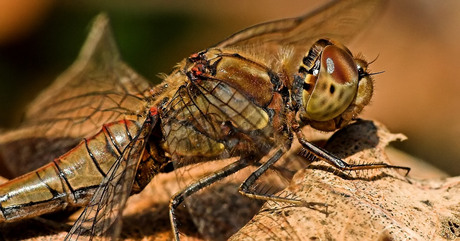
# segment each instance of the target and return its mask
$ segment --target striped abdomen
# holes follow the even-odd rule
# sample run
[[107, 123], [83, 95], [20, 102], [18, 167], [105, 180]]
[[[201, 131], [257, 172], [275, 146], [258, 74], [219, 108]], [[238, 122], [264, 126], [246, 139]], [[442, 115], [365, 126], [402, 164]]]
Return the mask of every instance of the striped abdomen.
[[124, 120], [104, 125], [101, 131], [89, 139], [85, 139], [74, 148], [52, 162], [34, 171], [17, 178], [0, 186], [0, 222], [7, 222], [32, 217], [51, 212], [63, 209], [68, 206], [83, 206], [87, 204], [109, 170], [127, 146], [137, 134], [141, 131], [142, 123], [131, 120]]

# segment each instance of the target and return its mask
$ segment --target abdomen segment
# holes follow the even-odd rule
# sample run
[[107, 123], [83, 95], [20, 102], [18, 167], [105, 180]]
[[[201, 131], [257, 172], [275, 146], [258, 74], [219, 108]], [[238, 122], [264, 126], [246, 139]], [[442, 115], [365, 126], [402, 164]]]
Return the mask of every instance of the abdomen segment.
[[71, 150], [43, 167], [19, 177], [0, 186], [0, 222], [8, 222], [28, 218], [63, 209], [68, 206], [83, 206], [87, 204], [95, 191], [112, 166], [118, 159], [125, 148], [132, 141], [132, 137], [136, 135], [140, 131], [142, 124], [136, 121], [130, 120], [123, 120], [116, 122], [104, 125], [102, 130], [92, 137], [84, 140]]

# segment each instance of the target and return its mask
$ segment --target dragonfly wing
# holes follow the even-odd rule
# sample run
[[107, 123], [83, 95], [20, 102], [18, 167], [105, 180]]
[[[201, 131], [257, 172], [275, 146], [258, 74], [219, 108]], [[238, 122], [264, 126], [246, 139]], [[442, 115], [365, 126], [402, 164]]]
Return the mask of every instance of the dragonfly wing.
[[[181, 86], [171, 98], [162, 115], [162, 123], [164, 138], [164, 146], [176, 165], [176, 173], [180, 188], [185, 188], [188, 184], [198, 181], [203, 174], [214, 172], [218, 172], [221, 162], [208, 163], [201, 165], [188, 165], [206, 161], [237, 156], [250, 156], [264, 147], [268, 146], [272, 141], [266, 133], [270, 132], [269, 119], [270, 117], [265, 108], [271, 100], [273, 93], [269, 70], [243, 57], [235, 59], [231, 53], [223, 53], [219, 52], [205, 53], [198, 62], [198, 67], [204, 60], [215, 63], [204, 74], [189, 72], [185, 74], [191, 76], [188, 82]], [[238, 199], [239, 195], [236, 189], [240, 182], [232, 177], [224, 181], [227, 185], [220, 185], [216, 188], [209, 189], [186, 198], [186, 206], [190, 212], [192, 221], [197, 225], [199, 231], [206, 239], [215, 240], [225, 239], [238, 227], [241, 221], [245, 222], [249, 220], [248, 213], [237, 208], [232, 209], [231, 214], [239, 217], [236, 222], [230, 223], [215, 217], [221, 214], [230, 207], [237, 207], [233, 201]], [[261, 78], [252, 81], [258, 83], [258, 91], [250, 91], [237, 85], [242, 82], [246, 84], [245, 77], [255, 73]], [[206, 213], [214, 209], [203, 203], [201, 198], [212, 197], [219, 204], [228, 203], [212, 213]], [[221, 195], [219, 186], [229, 195]], [[224, 68], [229, 65], [236, 66], [244, 68]], [[260, 92], [264, 93], [263, 97], [256, 95]], [[207, 61], [205, 66], [211, 66]], [[246, 207], [253, 205], [247, 203]], [[241, 77], [242, 81], [236, 81]]]
[[356, 0], [342, 1], [336, 0], [314, 11], [296, 18], [285, 19], [259, 24], [241, 31], [233, 35], [215, 46], [220, 48], [231, 47], [242, 49], [251, 49], [251, 53], [256, 54], [264, 54], [273, 58], [280, 50], [289, 46], [293, 47], [297, 57], [297, 52], [301, 55], [305, 54], [314, 42], [321, 38], [330, 38], [345, 43], [349, 43], [375, 16], [378, 11], [382, 8], [385, 1], [381, 0]]
[[149, 89], [149, 83], [122, 61], [111, 33], [107, 16], [99, 15], [95, 20], [89, 35], [75, 63], [60, 76], [56, 79], [54, 83], [40, 94], [29, 107], [26, 113], [24, 123], [17, 129], [6, 133], [0, 136], [0, 160], [7, 165], [18, 165], [26, 170], [12, 170], [17, 175], [38, 167], [64, 153], [84, 137], [92, 136], [100, 129], [103, 124], [122, 119], [124, 115], [130, 115], [145, 114], [146, 109], [144, 92]]
[[130, 195], [139, 162], [142, 156], [148, 138], [152, 129], [156, 125], [158, 118], [157, 114], [148, 118], [138, 133], [123, 151], [119, 158], [114, 164], [96, 191], [93, 197], [73, 226], [66, 237], [66, 240], [91, 239], [103, 235], [102, 239], [114, 240], [118, 237], [121, 230], [121, 217], [127, 200]]

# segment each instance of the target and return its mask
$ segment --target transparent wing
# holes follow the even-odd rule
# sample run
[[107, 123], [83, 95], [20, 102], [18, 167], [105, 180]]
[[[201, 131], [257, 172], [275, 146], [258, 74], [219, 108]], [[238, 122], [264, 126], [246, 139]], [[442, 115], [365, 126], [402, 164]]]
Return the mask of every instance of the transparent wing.
[[130, 143], [123, 151], [121, 156], [114, 164], [96, 191], [91, 201], [86, 207], [69, 232], [65, 240], [81, 240], [92, 239], [95, 237], [101, 237], [102, 239], [113, 240], [117, 239], [121, 230], [121, 217], [127, 200], [130, 195], [132, 187], [135, 177], [138, 164], [142, 156], [148, 138], [153, 127], [157, 122], [158, 118], [156, 115], [148, 118], [139, 132]]
[[[184, 188], [190, 184], [198, 181], [202, 176], [219, 170], [229, 162], [210, 163], [199, 165], [188, 165], [213, 159], [221, 159], [232, 156], [244, 155], [255, 151], [256, 147], [251, 139], [260, 139], [264, 144], [270, 141], [260, 129], [267, 127], [268, 117], [263, 108], [256, 104], [249, 98], [243, 94], [244, 90], [230, 86], [228, 80], [220, 79], [220, 74], [212, 76], [199, 76], [200, 81], [191, 81], [180, 87], [166, 107], [162, 119], [165, 143], [177, 168], [175, 172], [180, 187]], [[240, 224], [248, 221], [251, 213], [239, 210], [233, 201], [240, 197], [237, 191], [237, 187], [244, 179], [240, 182], [233, 176], [224, 182], [220, 181], [218, 188], [209, 188], [190, 197], [186, 198], [185, 202], [191, 218], [202, 235], [208, 240], [222, 240], [227, 238]], [[224, 214], [230, 207], [235, 209], [230, 213], [239, 217], [236, 222], [227, 222]], [[212, 200], [218, 203], [229, 203], [222, 206], [217, 210], [206, 204], [202, 199]], [[258, 202], [244, 202], [245, 207], [253, 207]], [[228, 69], [228, 75], [235, 76], [238, 70]], [[219, 189], [225, 190], [225, 194]]]
[[308, 50], [315, 41], [321, 38], [329, 38], [337, 40], [343, 43], [349, 43], [351, 39], [363, 29], [383, 6], [384, 0], [352, 0], [342, 1], [336, 0], [312, 12], [299, 17], [274, 21], [253, 26], [239, 32], [219, 43], [215, 46], [221, 48], [225, 47], [250, 48], [254, 54], [261, 53], [268, 55], [276, 53], [287, 46], [293, 46], [296, 52], [303, 54]]
[[[53, 84], [41, 93], [28, 108], [24, 122], [17, 130], [11, 131], [0, 136], [0, 159], [17, 175], [38, 167], [64, 153], [84, 137], [94, 135], [104, 123], [112, 122], [121, 119], [123, 115], [146, 113], [144, 92], [149, 88], [148, 82], [136, 73], [121, 60], [114, 40], [110, 30], [108, 19], [105, 15], [99, 15], [95, 20], [89, 35], [75, 63], [60, 76], [56, 80]], [[15, 170], [12, 163], [23, 169]]]
[[[192, 157], [200, 160], [193, 160], [194, 163], [207, 160], [206, 157], [215, 158], [217, 157], [222, 158], [235, 155], [229, 145], [224, 151], [224, 142], [232, 138], [239, 138], [230, 136], [228, 128], [237, 130], [238, 134], [247, 133], [261, 129], [261, 124], [267, 124], [268, 118], [263, 109], [252, 102], [238, 90], [217, 79], [209, 79], [200, 83], [191, 83], [187, 86], [181, 86], [169, 103], [162, 119], [165, 127], [164, 131], [165, 139], [171, 155], [185, 156]], [[180, 165], [190, 163], [177, 163]], [[244, 143], [242, 139], [238, 143]], [[248, 149], [247, 152], [253, 151]], [[179, 161], [184, 161], [184, 158]]]

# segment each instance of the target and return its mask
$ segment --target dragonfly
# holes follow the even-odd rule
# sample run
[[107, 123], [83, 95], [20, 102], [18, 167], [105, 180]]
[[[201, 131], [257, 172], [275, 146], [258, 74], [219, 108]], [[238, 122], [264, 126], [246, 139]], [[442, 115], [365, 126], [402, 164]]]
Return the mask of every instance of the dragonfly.
[[[175, 240], [181, 239], [175, 210], [187, 197], [208, 186], [249, 166], [259, 167], [240, 185], [239, 193], [256, 199], [281, 201], [302, 204], [298, 199], [256, 193], [250, 188], [267, 170], [290, 150], [295, 139], [299, 142], [306, 159], [322, 160], [341, 170], [357, 170], [386, 168], [401, 169], [408, 172], [410, 168], [383, 163], [349, 164], [307, 140], [301, 129], [307, 125], [321, 131], [335, 131], [353, 122], [372, 97], [373, 79], [365, 60], [356, 56], [342, 43], [347, 43], [362, 29], [382, 5], [381, 1], [354, 0], [350, 1], [334, 1], [312, 12], [296, 18], [278, 20], [257, 25], [238, 32], [210, 48], [192, 54], [180, 62], [160, 84], [153, 86], [122, 61], [111, 33], [107, 16], [101, 15], [97, 17], [76, 62], [32, 102], [20, 127], [1, 135], [0, 154], [6, 166], [10, 163], [49, 163], [0, 186], [0, 222], [13, 222], [72, 207], [84, 207], [83, 211], [67, 235], [66, 240], [77, 240], [98, 238], [116, 239], [120, 232], [122, 212], [130, 195], [138, 193], [159, 173], [169, 172], [188, 165], [234, 157], [236, 161], [186, 187], [171, 197], [169, 213], [172, 230]], [[260, 162], [266, 156], [268, 161]]]

